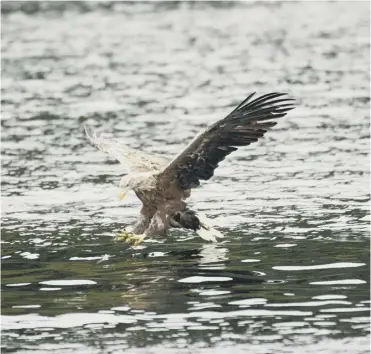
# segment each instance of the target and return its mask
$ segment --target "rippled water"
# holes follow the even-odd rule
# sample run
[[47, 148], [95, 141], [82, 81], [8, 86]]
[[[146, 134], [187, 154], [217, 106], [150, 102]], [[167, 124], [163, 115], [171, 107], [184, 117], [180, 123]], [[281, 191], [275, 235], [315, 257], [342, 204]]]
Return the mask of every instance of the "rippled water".
[[[2, 348], [4, 352], [77, 353], [221, 353], [227, 351], [255, 353], [367, 353], [369, 343], [369, 106], [369, 2], [266, 3], [69, 3], [2, 3]], [[128, 144], [149, 151], [175, 155], [197, 131], [226, 114], [251, 92], [287, 91], [298, 100], [298, 106], [260, 142], [240, 150], [223, 162], [213, 179], [192, 195], [191, 206], [205, 212], [226, 236], [226, 241], [210, 245], [194, 235], [176, 231], [167, 238], [153, 238], [135, 248], [116, 241], [115, 233], [134, 221], [140, 204], [132, 194], [125, 203], [118, 202], [118, 182], [123, 169], [88, 143], [82, 129], [84, 121]]]

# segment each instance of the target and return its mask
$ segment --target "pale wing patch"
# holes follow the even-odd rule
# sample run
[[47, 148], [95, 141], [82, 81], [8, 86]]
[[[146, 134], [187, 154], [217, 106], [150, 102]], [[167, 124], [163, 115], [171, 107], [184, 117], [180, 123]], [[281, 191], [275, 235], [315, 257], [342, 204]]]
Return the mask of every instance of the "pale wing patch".
[[169, 161], [167, 158], [160, 156], [148, 154], [131, 148], [114, 140], [106, 138], [101, 135], [99, 135], [95, 132], [91, 131], [89, 127], [85, 126], [85, 131], [88, 138], [98, 149], [115, 158], [131, 172], [143, 172], [156, 171], [164, 168]]

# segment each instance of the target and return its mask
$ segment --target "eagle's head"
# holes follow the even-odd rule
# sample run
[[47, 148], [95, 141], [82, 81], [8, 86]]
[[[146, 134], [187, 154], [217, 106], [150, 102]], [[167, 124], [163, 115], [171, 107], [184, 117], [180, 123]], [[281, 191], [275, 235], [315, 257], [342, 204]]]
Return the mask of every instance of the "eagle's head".
[[121, 178], [119, 185], [120, 192], [119, 196], [121, 200], [124, 198], [128, 191], [133, 190], [135, 191], [144, 190], [150, 189], [149, 185], [152, 181], [152, 173], [144, 172], [141, 172], [137, 173], [133, 173], [125, 175]]

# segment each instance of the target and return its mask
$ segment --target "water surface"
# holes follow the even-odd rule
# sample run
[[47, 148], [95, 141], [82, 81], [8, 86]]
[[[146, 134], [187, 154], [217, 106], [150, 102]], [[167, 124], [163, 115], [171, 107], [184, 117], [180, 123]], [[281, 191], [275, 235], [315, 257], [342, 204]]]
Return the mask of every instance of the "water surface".
[[[368, 2], [266, 3], [115, 3], [2, 3], [2, 348], [4, 352], [31, 353], [192, 353], [223, 353], [227, 351], [255, 353], [367, 353], [369, 348], [369, 111], [369, 6]], [[190, 204], [208, 215], [227, 238], [218, 244], [208, 244], [191, 233], [175, 231], [167, 238], [152, 238], [135, 248], [116, 241], [115, 234], [134, 221], [140, 206], [133, 194], [123, 203], [118, 200], [118, 183], [124, 168], [86, 142], [82, 126], [86, 122], [136, 148], [169, 155], [176, 154], [198, 131], [226, 114], [253, 90], [262, 93], [283, 90], [298, 99], [298, 106], [258, 143], [237, 151], [222, 163], [214, 178], [193, 194]]]

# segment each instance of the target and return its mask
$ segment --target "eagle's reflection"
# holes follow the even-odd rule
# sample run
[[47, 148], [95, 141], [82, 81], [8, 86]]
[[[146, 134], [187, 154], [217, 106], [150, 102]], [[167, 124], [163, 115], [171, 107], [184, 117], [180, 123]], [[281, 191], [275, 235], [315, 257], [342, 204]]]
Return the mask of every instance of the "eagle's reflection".
[[167, 253], [180, 259], [195, 259], [195, 266], [197, 263], [200, 267], [204, 267], [211, 266], [220, 267], [219, 269], [225, 269], [225, 262], [228, 261], [228, 249], [219, 244], [213, 243], [204, 244], [198, 248], [188, 250], [172, 251]]
[[213, 269], [224, 269], [226, 266], [226, 261], [228, 261], [228, 249], [220, 245], [214, 243], [212, 244], [204, 244], [200, 250], [198, 262], [199, 266], [204, 268], [205, 267], [213, 267]]
[[131, 277], [125, 280], [130, 283], [130, 289], [122, 294], [123, 305], [127, 305], [132, 308], [158, 312], [187, 312], [189, 307], [188, 302], [196, 300], [201, 302], [205, 300], [205, 296], [201, 297], [197, 294], [202, 290], [215, 290], [220, 293], [233, 293], [235, 286], [248, 286], [253, 283], [261, 283], [264, 279], [245, 269], [241, 269], [240, 264], [231, 262], [227, 245], [219, 244], [204, 244], [197, 248], [160, 252], [156, 251], [144, 254], [134, 261], [137, 265], [131, 264]]

